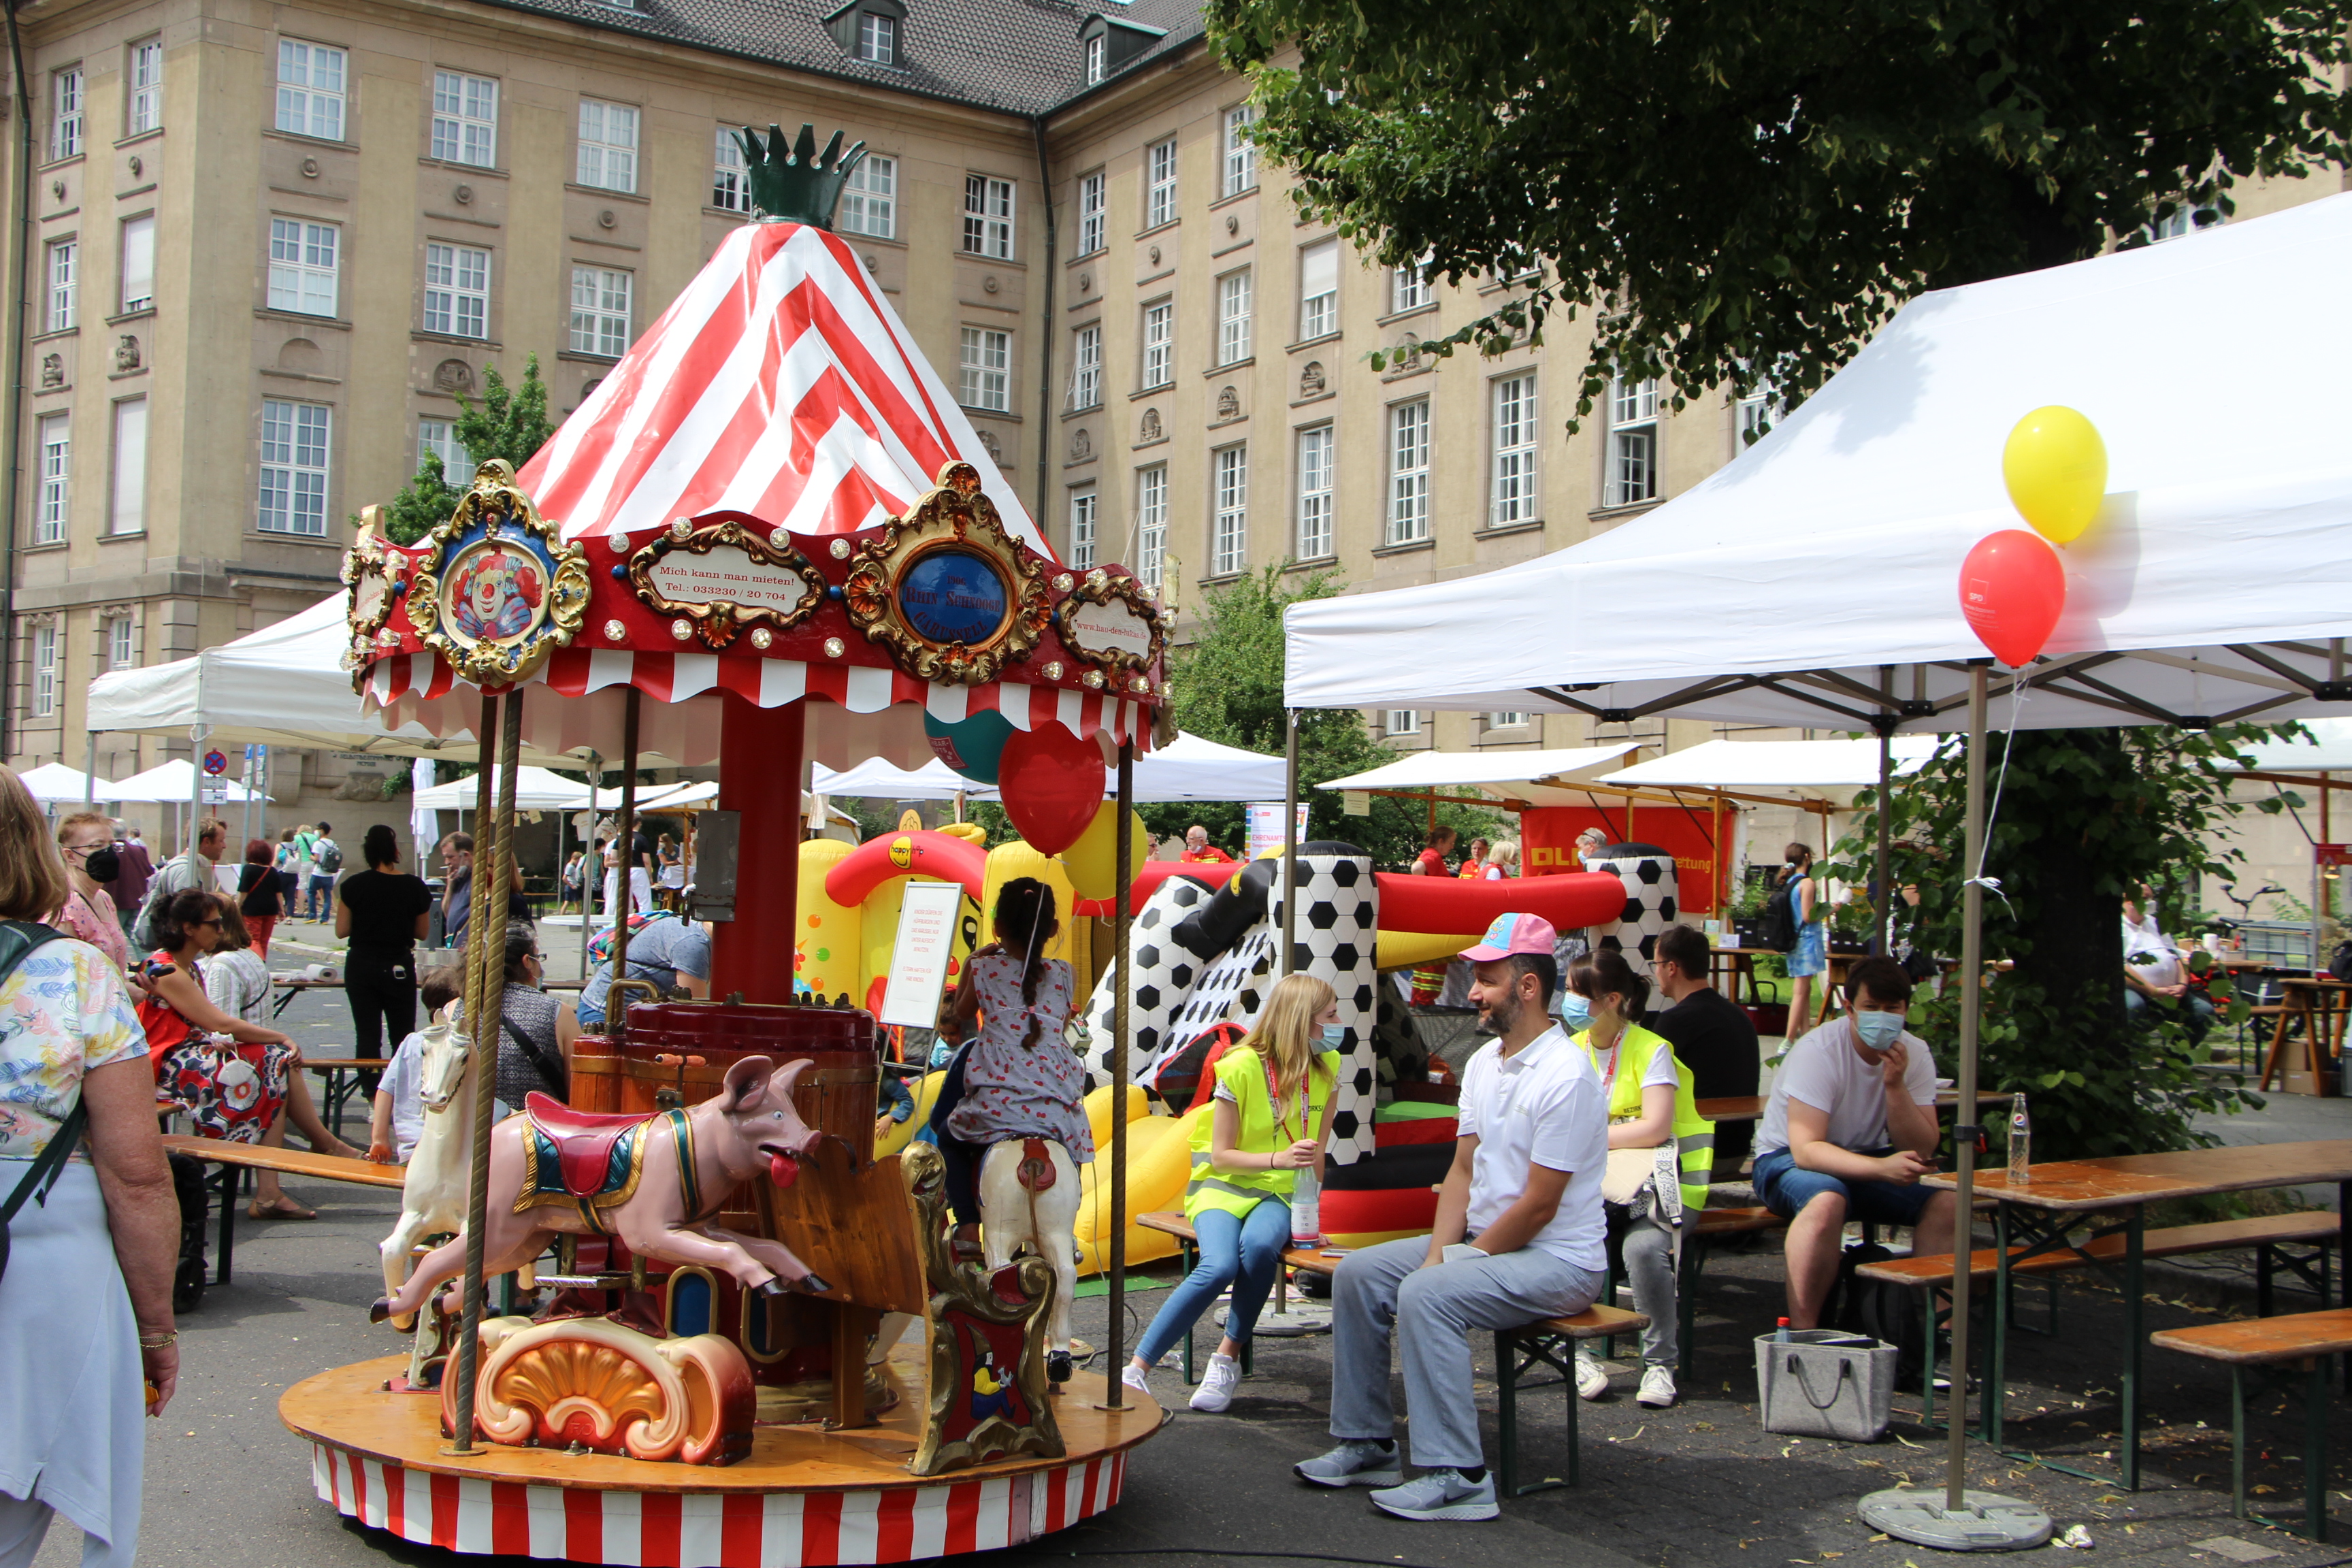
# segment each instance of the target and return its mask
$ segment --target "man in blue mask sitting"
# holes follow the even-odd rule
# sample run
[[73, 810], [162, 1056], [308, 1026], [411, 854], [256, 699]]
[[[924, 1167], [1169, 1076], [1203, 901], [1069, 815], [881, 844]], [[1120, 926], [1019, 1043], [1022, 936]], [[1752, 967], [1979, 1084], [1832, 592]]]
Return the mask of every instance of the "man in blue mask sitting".
[[1855, 1218], [1914, 1227], [1914, 1252], [1920, 1256], [1952, 1254], [1954, 1194], [1920, 1186], [1919, 1177], [1933, 1171], [1941, 1132], [1935, 1105], [1935, 1067], [1925, 1043], [1903, 1030], [1913, 984], [1899, 963], [1883, 957], [1855, 962], [1845, 983], [1849, 1014], [1800, 1037], [1780, 1063], [1755, 1142], [1754, 1187], [1765, 1206], [1790, 1221], [1785, 1246], [1789, 1319], [1792, 1328], [1814, 1328], [1837, 1276], [1843, 1225]]

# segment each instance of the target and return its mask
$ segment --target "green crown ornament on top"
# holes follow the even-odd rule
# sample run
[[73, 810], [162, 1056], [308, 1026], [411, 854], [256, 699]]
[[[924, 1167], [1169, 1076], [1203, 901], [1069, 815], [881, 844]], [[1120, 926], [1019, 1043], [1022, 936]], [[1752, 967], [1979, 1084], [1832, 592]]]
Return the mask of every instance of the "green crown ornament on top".
[[753, 221], [805, 223], [831, 230], [835, 207], [852, 171], [866, 157], [866, 145], [862, 141], [844, 150], [844, 133], [836, 130], [821, 154], [817, 152], [813, 127], [805, 122], [789, 148], [780, 126], [772, 124], [764, 141], [755, 129], [746, 126], [737, 138], [743, 153]]

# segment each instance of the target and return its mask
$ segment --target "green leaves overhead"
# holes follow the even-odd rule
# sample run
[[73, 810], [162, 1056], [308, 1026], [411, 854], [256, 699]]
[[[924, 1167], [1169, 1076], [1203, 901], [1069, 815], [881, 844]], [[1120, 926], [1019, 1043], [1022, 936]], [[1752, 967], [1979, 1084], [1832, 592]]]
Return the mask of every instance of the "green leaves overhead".
[[[510, 390], [494, 363], [485, 369], [483, 399], [478, 405], [460, 392], [457, 396], [461, 409], [453, 430], [458, 444], [478, 462], [501, 458], [518, 471], [551, 436], [554, 427], [548, 416], [547, 394], [535, 354], [528, 356], [523, 382]], [[472, 483], [473, 473], [447, 474], [438, 453], [426, 452], [413, 480], [387, 505], [387, 531], [396, 542], [409, 545], [451, 515], [466, 487]]]
[[1391, 266], [1423, 258], [1446, 279], [1522, 276], [1482, 318], [1420, 348], [1496, 353], [1582, 311], [1595, 333], [1577, 415], [1589, 413], [1612, 368], [1672, 379], [1675, 399], [1728, 382], [1742, 395], [1768, 383], [1792, 404], [1816, 389], [1897, 306], [1918, 292], [2078, 259], [2186, 205], [2228, 214], [2235, 178], [2293, 174], [2346, 156], [2351, 120], [2338, 87], [2352, 6], [2180, 0], [1211, 0], [1210, 37], [1226, 64], [1255, 75], [1259, 147], [1297, 173], [1302, 206]]

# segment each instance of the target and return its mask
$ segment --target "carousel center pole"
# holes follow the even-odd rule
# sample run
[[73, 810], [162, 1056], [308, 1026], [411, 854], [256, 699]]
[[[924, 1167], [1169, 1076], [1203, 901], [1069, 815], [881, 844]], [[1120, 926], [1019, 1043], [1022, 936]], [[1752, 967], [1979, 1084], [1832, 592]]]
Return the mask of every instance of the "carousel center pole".
[[1118, 756], [1114, 924], [1117, 973], [1113, 1016], [1110, 1179], [1110, 1245], [1108, 1261], [1107, 1395], [1104, 1408], [1115, 1411], [1124, 1408], [1125, 1338], [1124, 1304], [1128, 1194], [1126, 1181], [1129, 1142], [1126, 1114], [1130, 1034], [1132, 883], [1128, 874], [1133, 856], [1133, 738], [1122, 739]]
[[583, 984], [589, 971], [588, 953], [593, 924], [595, 901], [602, 889], [603, 873], [601, 847], [596, 838], [598, 783], [601, 772], [601, 758], [593, 749], [587, 754], [587, 802], [586, 830], [583, 836], [582, 893], [579, 974]]
[[804, 700], [768, 709], [729, 692], [722, 699], [719, 808], [737, 814], [738, 835], [733, 920], [713, 926], [710, 994], [715, 999], [788, 1005], [793, 999], [793, 965], [806, 709]]
[[[476, 1089], [466, 1227], [467, 1244], [460, 1332], [455, 1357], [454, 1419], [452, 1437], [442, 1452], [460, 1457], [481, 1452], [475, 1441], [474, 1405], [482, 1311], [489, 1163], [499, 1011], [492, 1000], [503, 993], [504, 921], [497, 919], [499, 962], [492, 963], [492, 910], [503, 912], [508, 859], [499, 827], [511, 826], [515, 768], [519, 763], [520, 696], [519, 689], [504, 699], [485, 690], [477, 734], [479, 739], [476, 818], [476, 847], [465, 964], [464, 1022], [471, 1033]], [[500, 771], [506, 774], [505, 810], [493, 814], [493, 785]], [[499, 737], [499, 766], [494, 770], [489, 757], [492, 736]]]
[[[615, 880], [614, 940], [610, 958], [610, 979], [615, 982], [628, 977], [627, 958], [634, 907], [634, 881], [636, 872], [635, 809], [642, 693], [633, 685], [624, 691], [623, 781], [616, 828], [618, 874]], [[605, 1028], [616, 1036], [623, 1032], [627, 993], [615, 995], [608, 989], [605, 1000]]]

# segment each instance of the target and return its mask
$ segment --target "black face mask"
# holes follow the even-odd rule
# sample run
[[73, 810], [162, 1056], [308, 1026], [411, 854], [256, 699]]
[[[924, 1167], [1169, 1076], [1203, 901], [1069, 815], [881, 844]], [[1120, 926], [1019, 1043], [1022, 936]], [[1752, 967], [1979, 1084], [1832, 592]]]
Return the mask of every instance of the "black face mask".
[[118, 877], [120, 867], [120, 856], [110, 846], [94, 850], [85, 857], [83, 864], [86, 873], [96, 882], [111, 882]]

